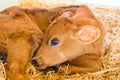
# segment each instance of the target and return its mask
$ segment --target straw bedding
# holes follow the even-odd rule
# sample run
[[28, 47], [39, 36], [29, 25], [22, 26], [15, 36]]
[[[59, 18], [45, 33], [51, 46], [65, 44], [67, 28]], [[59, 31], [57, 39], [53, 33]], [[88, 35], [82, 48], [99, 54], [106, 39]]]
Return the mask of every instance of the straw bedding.
[[[53, 71], [49, 71], [49, 72], [45, 74], [41, 71], [42, 72], [35, 70], [35, 69], [30, 63], [26, 69], [26, 72], [31, 79], [32, 80], [120, 80], [120, 9], [116, 8], [106, 8], [96, 7], [90, 6], [92, 10], [97, 17], [99, 19], [103, 22], [106, 28], [107, 32], [106, 40], [106, 44], [107, 48], [106, 55], [102, 57], [103, 62], [104, 66], [104, 68], [103, 68], [99, 71], [91, 73], [77, 74], [72, 75], [68, 75], [66, 74], [68, 71], [69, 65], [65, 66], [64, 68], [60, 68], [58, 72], [57, 73]], [[5, 74], [5, 70], [3, 65], [0, 61], [0, 80], [4, 80], [6, 78]], [[22, 7], [27, 7], [23, 4], [22, 2]], [[29, 7], [29, 5], [26, 6]], [[31, 4], [30, 6], [32, 7]], [[44, 7], [46, 7], [45, 5]]]

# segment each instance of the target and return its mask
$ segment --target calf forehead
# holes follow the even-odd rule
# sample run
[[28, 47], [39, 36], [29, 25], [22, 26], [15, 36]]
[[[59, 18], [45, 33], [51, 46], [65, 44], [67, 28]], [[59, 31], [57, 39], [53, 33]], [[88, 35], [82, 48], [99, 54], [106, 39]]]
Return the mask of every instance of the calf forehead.
[[68, 32], [70, 30], [70, 26], [72, 26], [72, 23], [68, 20], [64, 18], [60, 18], [60, 19], [55, 20], [49, 27], [47, 31], [48, 34], [52, 35], [56, 34], [60, 34]]

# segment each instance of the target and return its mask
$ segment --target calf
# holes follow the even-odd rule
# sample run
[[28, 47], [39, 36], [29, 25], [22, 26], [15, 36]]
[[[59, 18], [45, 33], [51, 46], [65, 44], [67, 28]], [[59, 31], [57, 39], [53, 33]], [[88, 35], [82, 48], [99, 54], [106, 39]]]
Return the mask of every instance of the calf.
[[102, 66], [103, 67], [101, 59], [101, 56], [104, 55], [105, 49], [105, 37], [106, 31], [105, 33], [105, 28], [99, 20], [97, 19], [96, 18], [89, 8], [85, 5], [81, 5], [75, 12], [68, 11], [64, 12], [61, 16], [54, 20], [49, 26], [46, 32], [42, 42], [41, 46], [36, 55], [34, 58], [37, 63], [36, 68], [42, 70], [40, 69], [44, 69], [50, 66], [52, 66], [68, 61], [66, 62], [72, 65], [69, 69], [72, 73], [90, 72], [99, 70]]
[[[20, 13], [19, 10], [17, 14], [17, 11], [16, 14], [8, 13], [10, 14], [0, 14], [0, 53], [6, 53], [7, 63], [5, 66], [7, 78], [9, 78], [11, 80], [29, 80], [29, 79], [25, 73], [25, 69], [27, 65], [30, 61], [32, 58], [32, 54], [33, 56], [34, 51], [36, 51], [40, 44], [43, 37], [43, 33], [42, 32], [35, 23], [31, 20], [30, 19], [25, 13], [20, 10]], [[18, 10], [20, 9], [16, 9]]]
[[[77, 6], [71, 6], [58, 8], [49, 10], [43, 9], [24, 9], [17, 7], [13, 6], [15, 7], [11, 7], [5, 10], [0, 12], [0, 56], [2, 60], [5, 63], [7, 60], [7, 64], [5, 66], [7, 78], [8, 78], [11, 80], [30, 80], [25, 73], [25, 69], [27, 65], [32, 59], [32, 57], [39, 47], [40, 47], [42, 39], [44, 34], [43, 33], [49, 24], [56, 18], [61, 14], [66, 11], [74, 11], [79, 7]], [[6, 60], [3, 58], [7, 58]]]

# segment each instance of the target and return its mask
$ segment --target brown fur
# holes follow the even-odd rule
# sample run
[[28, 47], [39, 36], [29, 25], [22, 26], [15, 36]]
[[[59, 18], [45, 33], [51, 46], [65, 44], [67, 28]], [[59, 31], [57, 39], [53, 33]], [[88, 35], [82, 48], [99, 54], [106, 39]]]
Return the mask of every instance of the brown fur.
[[0, 13], [0, 51], [4, 51], [4, 49], [6, 53], [7, 51], [7, 65], [5, 66], [7, 77], [11, 80], [29, 80], [29, 79], [25, 73], [25, 70], [26, 66], [32, 59], [33, 54], [39, 47], [43, 38], [43, 34], [42, 31], [45, 32], [45, 30], [50, 23], [57, 17], [61, 14], [66, 11], [73, 11], [78, 8], [76, 7], [78, 6], [73, 6], [58, 8], [49, 10], [41, 9], [24, 9], [17, 7], [13, 6], [15, 7], [11, 7], [1, 12]]
[[[66, 62], [72, 65], [69, 70], [71, 70], [71, 73], [76, 73], [87, 72], [96, 71], [103, 67], [101, 59], [101, 56], [104, 55], [105, 51], [105, 34], [106, 36], [105, 28], [99, 20], [97, 19], [96, 18], [89, 8], [85, 5], [81, 5], [75, 12], [70, 12], [65, 13], [53, 21], [49, 26], [46, 32], [41, 46], [37, 54], [34, 58], [35, 59], [36, 59], [39, 64], [40, 65], [36, 67], [39, 69], [44, 69], [49, 66], [53, 66], [67, 61], [69, 62]], [[53, 38], [57, 38], [59, 41], [58, 45], [54, 46], [52, 46], [50, 45]], [[81, 33], [83, 32], [84, 34]]]
[[41, 40], [43, 36], [43, 34], [36, 24], [31, 21], [27, 15], [23, 12], [24, 13], [17, 14], [13, 14], [11, 13], [7, 15], [8, 14], [2, 15], [0, 15], [0, 46], [5, 48], [7, 52], [7, 65], [5, 66], [6, 70], [7, 77], [11, 79], [9, 80], [29, 80], [27, 76], [25, 74], [25, 68], [26, 66], [30, 61], [32, 57], [33, 52], [35, 51], [40, 44], [41, 42]]

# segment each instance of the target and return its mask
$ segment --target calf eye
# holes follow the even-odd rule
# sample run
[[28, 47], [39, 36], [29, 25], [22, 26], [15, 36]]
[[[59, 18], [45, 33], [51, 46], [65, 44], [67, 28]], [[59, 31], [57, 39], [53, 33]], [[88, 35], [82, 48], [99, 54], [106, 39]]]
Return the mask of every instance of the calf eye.
[[50, 42], [50, 46], [55, 46], [59, 44], [59, 42], [58, 38], [53, 38]]

